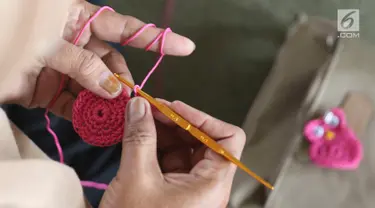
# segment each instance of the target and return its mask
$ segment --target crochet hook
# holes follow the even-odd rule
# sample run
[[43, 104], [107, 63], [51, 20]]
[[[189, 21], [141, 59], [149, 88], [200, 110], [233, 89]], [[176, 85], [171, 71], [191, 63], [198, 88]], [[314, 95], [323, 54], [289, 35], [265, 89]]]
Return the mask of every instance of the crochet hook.
[[[236, 165], [265, 186], [273, 191], [274, 187], [272, 185], [263, 179], [248, 168], [241, 162], [235, 157], [214, 140], [194, 126], [187, 121], [171, 109], [165, 105], [159, 102], [155, 99], [140, 89], [138, 88], [137, 93], [147, 100], [161, 112], [166, 116], [173, 121], [182, 128], [189, 132], [189, 133], [195, 137], [204, 144], [214, 151], [230, 161]], [[132, 89], [134, 88], [134, 85], [118, 75], [118, 74], [114, 73], [115, 77], [121, 82]]]

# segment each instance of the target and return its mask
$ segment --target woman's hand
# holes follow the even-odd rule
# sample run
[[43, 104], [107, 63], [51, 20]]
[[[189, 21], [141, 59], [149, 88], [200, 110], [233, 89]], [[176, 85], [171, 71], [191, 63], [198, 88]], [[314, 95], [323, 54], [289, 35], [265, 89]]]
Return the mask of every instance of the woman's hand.
[[[62, 38], [56, 40], [55, 42], [47, 43], [51, 45], [51, 50], [35, 58], [35, 62], [30, 64], [28, 68], [24, 68], [20, 74], [21, 86], [7, 96], [6, 103], [17, 103], [29, 108], [36, 107], [46, 108], [59, 89], [61, 74], [67, 74], [66, 85], [64, 89], [50, 110], [54, 113], [67, 119], [71, 119], [72, 105], [77, 95], [83, 88], [87, 88], [101, 97], [110, 99], [116, 97], [122, 90], [121, 84], [112, 74], [114, 71], [132, 82], [132, 77], [124, 59], [118, 52], [104, 41], [121, 43], [132, 35], [145, 24], [136, 18], [129, 16], [125, 16], [108, 10], [101, 13], [91, 24], [84, 33], [77, 46], [73, 45], [72, 43], [86, 22], [100, 7], [91, 4], [83, 0], [72, 0], [73, 4], [70, 6], [69, 13], [63, 32]], [[194, 44], [188, 39], [174, 33], [169, 33], [166, 38], [165, 47], [165, 54], [170, 55], [182, 56], [189, 55], [194, 49]], [[138, 48], [144, 48], [163, 30], [155, 28], [149, 28], [129, 45]], [[117, 71], [103, 63], [104, 61], [116, 66]], [[150, 49], [153, 51], [158, 51], [158, 43]]]
[[[136, 97], [129, 101], [127, 106], [125, 134], [123, 141], [123, 151], [119, 170], [116, 177], [111, 182], [102, 199], [100, 208], [125, 207], [149, 208], [156, 207], [175, 207], [184, 208], [207, 207], [215, 208], [220, 207], [226, 207], [228, 202], [232, 183], [236, 167], [221, 156], [208, 149], [194, 138], [187, 132], [174, 124], [159, 112], [152, 113], [149, 103], [141, 97]], [[181, 102], [163, 102], [194, 125], [213, 138], [236, 157], [240, 158], [245, 142], [245, 134], [240, 128], [216, 119]]]

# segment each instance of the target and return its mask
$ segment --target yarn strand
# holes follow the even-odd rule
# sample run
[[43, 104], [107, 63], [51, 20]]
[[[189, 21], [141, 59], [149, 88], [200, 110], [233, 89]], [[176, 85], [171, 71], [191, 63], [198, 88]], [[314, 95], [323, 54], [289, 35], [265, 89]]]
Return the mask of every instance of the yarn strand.
[[[60, 84], [57, 93], [48, 105], [44, 114], [46, 121], [46, 128], [53, 138], [58, 152], [59, 158], [60, 163], [64, 164], [64, 159], [63, 150], [59, 141], [59, 139], [55, 132], [52, 129], [50, 125], [50, 120], [48, 114], [50, 109], [55, 103], [57, 99], [63, 90], [65, 83], [65, 75], [62, 74]], [[170, 28], [167, 28], [157, 36], [151, 43], [146, 46], [145, 50], [149, 51], [154, 44], [159, 41], [160, 43], [159, 49], [160, 55], [157, 61], [148, 73], [142, 82], [140, 86], [136, 84], [133, 89], [136, 94], [137, 89], [142, 89], [152, 74], [160, 64], [162, 60], [165, 55], [163, 51], [164, 47], [165, 39], [168, 32], [172, 32]], [[78, 34], [73, 43], [74, 45], [78, 45], [79, 41], [83, 34], [90, 25], [103, 11], [108, 10], [114, 12], [113, 8], [106, 6], [99, 9], [86, 23]], [[142, 27], [134, 34], [122, 43], [121, 45], [124, 46], [128, 45], [130, 43], [145, 31], [148, 27], [155, 27], [155, 24], [147, 24]], [[101, 190], [107, 189], [108, 185], [103, 183], [99, 183], [90, 181], [81, 181], [81, 185], [85, 187], [89, 187], [94, 188]]]

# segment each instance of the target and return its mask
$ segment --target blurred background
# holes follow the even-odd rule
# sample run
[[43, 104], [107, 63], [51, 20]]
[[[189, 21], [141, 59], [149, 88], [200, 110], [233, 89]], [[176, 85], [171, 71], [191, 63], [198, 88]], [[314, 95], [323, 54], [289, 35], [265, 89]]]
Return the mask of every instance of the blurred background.
[[[371, 0], [92, 0], [91, 2], [98, 5], [109, 5], [118, 12], [136, 17], [147, 23], [153, 23], [160, 27], [169, 26], [175, 32], [188, 37], [196, 43], [197, 49], [190, 57], [166, 57], [145, 87], [145, 91], [156, 97], [160, 97], [169, 100], [181, 100], [193, 106], [225, 121], [241, 126], [250, 107], [273, 63], [275, 57], [284, 40], [288, 27], [297, 13], [304, 12], [312, 16], [320, 16], [335, 20], [337, 9], [346, 8], [360, 9], [361, 17], [361, 37], [370, 40], [375, 36], [375, 27], [372, 27], [375, 19], [375, 1]], [[91, 180], [108, 183], [116, 173], [121, 147], [117, 146], [103, 149], [89, 146], [82, 142], [73, 130], [71, 123], [51, 115], [52, 127], [60, 137], [67, 163], [75, 169], [82, 180]], [[26, 110], [19, 106], [9, 105], [4, 107], [11, 119], [39, 146], [53, 159], [57, 159], [56, 149], [52, 139], [44, 128], [45, 122], [42, 109]], [[139, 49], [124, 48], [116, 46], [123, 54], [136, 82], [140, 82], [156, 61], [157, 53], [147, 53]], [[85, 189], [85, 193], [92, 204], [96, 207], [103, 192], [91, 189]], [[26, 117], [33, 117], [33, 123], [28, 123]]]
[[[337, 8], [359, 8], [361, 13], [361, 37], [375, 37], [375, 28], [372, 21], [375, 15], [372, 11], [375, 6], [375, 2], [371, 0], [151, 0], [99, 0], [97, 3], [110, 5], [120, 13], [132, 15], [146, 22], [152, 22], [159, 26], [168, 25], [176, 32], [191, 38], [197, 45], [196, 51], [189, 57], [181, 58], [167, 57], [148, 84], [145, 89], [154, 95], [171, 100], [182, 100], [221, 119], [240, 126], [262, 83], [271, 67], [275, 56], [282, 43], [289, 25], [297, 13], [304, 12], [311, 16], [323, 16], [335, 21]], [[141, 81], [156, 59], [156, 54], [146, 53], [138, 49], [132, 50], [125, 48], [123, 52], [136, 81]]]

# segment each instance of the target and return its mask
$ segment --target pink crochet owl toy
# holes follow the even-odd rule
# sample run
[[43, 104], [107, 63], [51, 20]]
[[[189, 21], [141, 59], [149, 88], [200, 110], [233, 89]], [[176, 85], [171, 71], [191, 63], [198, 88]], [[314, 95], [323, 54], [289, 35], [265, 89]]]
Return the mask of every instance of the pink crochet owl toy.
[[344, 110], [337, 108], [335, 108], [328, 112], [321, 118], [309, 121], [305, 126], [304, 130], [304, 134], [309, 142], [311, 143], [309, 151], [309, 156], [313, 163], [321, 167], [346, 170], [357, 169], [363, 156], [362, 146], [359, 140], [351, 129], [347, 125]]

